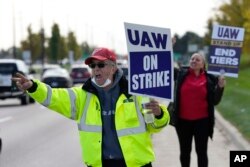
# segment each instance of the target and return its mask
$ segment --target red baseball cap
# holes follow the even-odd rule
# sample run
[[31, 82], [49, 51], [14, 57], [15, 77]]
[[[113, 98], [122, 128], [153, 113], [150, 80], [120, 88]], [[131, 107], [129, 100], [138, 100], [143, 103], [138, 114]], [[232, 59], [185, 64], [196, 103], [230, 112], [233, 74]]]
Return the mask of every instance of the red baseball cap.
[[90, 57], [89, 57], [85, 60], [85, 64], [89, 65], [92, 61], [93, 59], [102, 61], [109, 60], [116, 62], [116, 54], [112, 51], [106, 48], [96, 48], [93, 52]]

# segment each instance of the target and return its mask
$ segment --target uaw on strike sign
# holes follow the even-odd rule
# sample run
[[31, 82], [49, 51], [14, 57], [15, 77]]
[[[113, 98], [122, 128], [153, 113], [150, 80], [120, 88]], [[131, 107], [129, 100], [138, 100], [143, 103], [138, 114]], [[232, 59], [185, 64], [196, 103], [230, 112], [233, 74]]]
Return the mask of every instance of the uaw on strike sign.
[[172, 43], [171, 38], [170, 29], [148, 26], [128, 23], [124, 23], [127, 42], [127, 46], [129, 54], [128, 58], [129, 68], [129, 93], [131, 94], [146, 95], [150, 97], [154, 97], [166, 99], [173, 101], [173, 64]]
[[208, 72], [214, 74], [222, 74], [226, 76], [237, 78], [238, 76], [238, 72], [240, 61], [241, 49], [243, 44], [244, 34], [244, 30], [243, 28], [227, 26], [218, 25], [214, 25], [213, 27], [212, 38], [210, 48], [210, 52], [208, 62]]

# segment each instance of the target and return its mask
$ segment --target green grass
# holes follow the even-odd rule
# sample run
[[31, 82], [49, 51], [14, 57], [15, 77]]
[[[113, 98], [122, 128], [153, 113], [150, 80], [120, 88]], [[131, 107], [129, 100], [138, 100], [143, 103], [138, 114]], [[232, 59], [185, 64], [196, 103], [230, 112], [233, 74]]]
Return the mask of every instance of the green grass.
[[238, 78], [226, 78], [227, 82], [224, 93], [221, 103], [217, 106], [217, 108], [221, 114], [237, 128], [248, 141], [250, 141], [250, 69], [249, 67], [247, 68], [242, 69], [244, 70], [240, 70]]
[[250, 66], [250, 54], [244, 54], [246, 55], [241, 55], [240, 64], [240, 68], [242, 69], [249, 68]]

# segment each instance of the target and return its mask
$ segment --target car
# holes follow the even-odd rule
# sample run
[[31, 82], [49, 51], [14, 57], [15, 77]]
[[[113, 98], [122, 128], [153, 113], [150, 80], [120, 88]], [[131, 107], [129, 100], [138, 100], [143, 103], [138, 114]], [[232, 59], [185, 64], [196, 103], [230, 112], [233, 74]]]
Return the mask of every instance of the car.
[[41, 75], [43, 75], [47, 70], [52, 69], [56, 69], [61, 68], [61, 66], [57, 64], [44, 64], [42, 68], [42, 72]]
[[89, 66], [82, 64], [73, 64], [71, 67], [70, 74], [71, 79], [72, 77], [73, 83], [73, 84], [77, 84], [82, 83], [80, 84], [87, 82], [85, 81], [91, 77], [91, 68], [90, 70]]
[[24, 75], [30, 79], [32, 79], [32, 75], [30, 75], [29, 71], [29, 67], [26, 65], [24, 61], [17, 59], [0, 59], [0, 99], [3, 100], [10, 98], [16, 98], [20, 99], [21, 103], [21, 105], [26, 105], [30, 103], [34, 103], [35, 101], [26, 93], [18, 89], [15, 83], [10, 79], [18, 72]]
[[42, 82], [43, 82], [49, 85], [53, 88], [69, 88], [73, 86], [72, 79], [70, 77], [69, 73], [66, 69], [62, 68], [53, 68], [51, 69], [47, 69], [43, 74], [41, 78]]

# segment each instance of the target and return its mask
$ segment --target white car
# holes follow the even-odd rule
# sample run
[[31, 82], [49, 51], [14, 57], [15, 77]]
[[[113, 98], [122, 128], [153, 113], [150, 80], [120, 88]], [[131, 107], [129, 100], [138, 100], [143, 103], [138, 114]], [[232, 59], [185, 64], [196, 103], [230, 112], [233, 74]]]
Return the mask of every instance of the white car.
[[19, 98], [21, 102], [22, 105], [26, 105], [30, 103], [31, 102], [33, 103], [34, 101], [29, 95], [22, 91], [18, 89], [15, 83], [11, 79], [17, 72], [21, 73], [31, 79], [32, 79], [30, 74], [29, 73], [29, 69], [27, 65], [26, 65], [24, 61], [16, 59], [0, 59], [0, 99], [3, 100], [9, 98]]
[[54, 88], [68, 88], [73, 86], [73, 83], [67, 70], [62, 68], [54, 68], [52, 69], [48, 69], [43, 73], [42, 78], [41, 78], [43, 82], [49, 85]]

